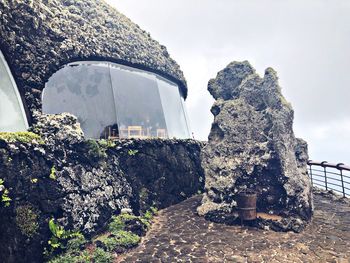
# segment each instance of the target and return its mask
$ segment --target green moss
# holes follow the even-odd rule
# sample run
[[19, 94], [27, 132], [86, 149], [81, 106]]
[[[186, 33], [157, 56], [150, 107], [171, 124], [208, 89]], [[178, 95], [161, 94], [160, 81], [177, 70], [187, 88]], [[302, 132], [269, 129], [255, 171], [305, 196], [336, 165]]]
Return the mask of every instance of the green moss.
[[92, 256], [88, 251], [84, 251], [82, 252], [77, 254], [67, 253], [60, 255], [48, 261], [48, 263], [88, 263], [92, 262]]
[[62, 255], [61, 255], [55, 258], [50, 260], [50, 261], [47, 262], [51, 263], [69, 263], [80, 262], [77, 259], [77, 257], [73, 255], [69, 254], [64, 254]]
[[153, 213], [152, 212], [148, 210], [147, 212], [146, 210], [146, 212], [143, 216], [144, 219], [149, 221], [152, 220], [153, 216]]
[[87, 242], [83, 235], [79, 234], [78, 236], [68, 241], [66, 249], [67, 249], [66, 253], [65, 253], [61, 255], [57, 256], [49, 261], [47, 262], [52, 263], [80, 263], [91, 262], [91, 260], [92, 254], [91, 256], [88, 250], [86, 250], [82, 251], [87, 243]]
[[140, 219], [141, 221], [146, 227], [148, 230], [150, 228], [151, 224], [149, 220], [142, 218]]
[[[87, 242], [83, 236], [75, 234], [73, 238], [67, 242], [66, 247], [61, 243], [65, 236], [70, 237], [71, 234], [65, 235], [66, 231], [60, 226], [55, 223], [53, 219], [50, 222], [50, 228], [54, 238], [51, 238], [52, 244], [57, 244], [66, 252], [62, 255], [58, 256], [50, 261], [50, 263], [65, 263], [70, 262], [74, 263], [91, 262], [95, 263], [100, 262], [102, 263], [115, 261], [114, 252], [121, 249], [129, 249], [138, 245], [141, 241], [141, 237], [127, 230], [128, 223], [133, 220], [137, 220], [142, 223], [148, 228], [153, 217], [157, 212], [157, 208], [152, 207], [143, 217], [137, 216], [127, 213], [123, 213], [117, 216], [113, 216], [111, 222], [108, 227], [108, 231], [96, 237], [90, 241], [90, 245], [86, 246]], [[103, 244], [102, 248], [98, 245], [99, 241]]]
[[114, 148], [116, 145], [114, 141], [109, 139], [100, 139], [102, 140], [98, 140], [98, 144], [102, 147], [106, 149], [110, 148]]
[[36, 213], [31, 205], [23, 205], [16, 208], [16, 223], [22, 234], [30, 238], [34, 236], [36, 234], [39, 227], [38, 220], [38, 214]]
[[129, 156], [134, 156], [140, 151], [136, 150], [129, 150], [128, 153]]
[[0, 140], [3, 140], [7, 142], [14, 142], [31, 143], [44, 144], [44, 142], [42, 138], [38, 135], [34, 133], [30, 132], [16, 132], [12, 133], [8, 132], [0, 132]]
[[158, 214], [158, 209], [157, 208], [152, 206], [151, 208], [150, 206], [150, 211], [152, 212], [154, 216]]
[[140, 242], [141, 238], [135, 234], [131, 233], [133, 232], [125, 231], [119, 231], [118, 233], [114, 234], [114, 239], [117, 240], [117, 244], [123, 247], [130, 248], [135, 246]]
[[96, 248], [92, 256], [92, 262], [97, 263], [112, 263], [114, 261], [114, 257], [111, 253], [107, 252], [100, 248]]
[[140, 219], [144, 225], [148, 228], [151, 226], [151, 222], [154, 216], [158, 214], [158, 209], [154, 207], [152, 207], [147, 211], [146, 211], [142, 217]]
[[87, 153], [89, 157], [96, 161], [99, 160], [104, 159], [107, 157], [106, 150], [105, 148], [100, 146], [97, 141], [93, 140], [87, 140], [85, 143]]
[[120, 231], [113, 232], [113, 234], [102, 241], [106, 247], [108, 251], [113, 252], [118, 246], [126, 248], [130, 248], [134, 247], [140, 242], [141, 238], [137, 235], [129, 231], [119, 230]]
[[0, 187], [1, 185], [3, 189], [0, 200], [3, 205], [5, 206], [3, 207], [9, 207], [12, 200], [9, 196], [9, 191], [6, 187], [5, 189], [4, 182], [4, 180], [0, 178]]
[[49, 178], [53, 180], [56, 180], [56, 170], [55, 166], [51, 166], [53, 167], [51, 168]]
[[110, 238], [109, 237], [105, 238], [102, 242], [105, 246], [106, 250], [109, 252], [113, 252], [118, 246], [118, 240], [114, 238]]
[[77, 236], [72, 239], [68, 241], [67, 246], [66, 245], [67, 251], [68, 251], [72, 253], [79, 253], [82, 248], [87, 244], [87, 240], [85, 238], [82, 234], [77, 234]]
[[138, 217], [125, 213], [126, 214], [121, 214], [117, 216], [113, 216], [112, 219], [111, 223], [109, 224], [108, 229], [111, 232], [117, 232], [124, 229], [125, 225], [126, 222], [135, 219], [139, 218]]

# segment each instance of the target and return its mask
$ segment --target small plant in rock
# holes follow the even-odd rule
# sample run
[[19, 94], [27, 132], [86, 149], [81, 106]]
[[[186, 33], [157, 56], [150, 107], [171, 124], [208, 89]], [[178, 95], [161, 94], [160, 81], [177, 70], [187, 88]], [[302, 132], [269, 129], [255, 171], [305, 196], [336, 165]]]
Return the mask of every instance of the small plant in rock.
[[155, 207], [151, 207], [143, 216], [136, 216], [128, 212], [123, 212], [117, 216], [113, 216], [106, 232], [94, 238], [89, 244], [81, 234], [74, 234], [74, 237], [66, 242], [66, 247], [62, 244], [65, 239], [72, 236], [72, 232], [66, 231], [62, 227], [55, 223], [53, 218], [50, 221], [50, 229], [53, 234], [50, 244], [57, 248], [65, 249], [65, 253], [57, 256], [49, 261], [49, 263], [97, 263], [111, 263], [115, 261], [115, 255], [122, 253], [136, 246], [140, 243], [142, 234], [144, 235], [151, 222], [152, 218], [157, 214], [157, 210]]
[[98, 141], [99, 145], [102, 147], [106, 148], [107, 149], [109, 148], [113, 148], [117, 145], [116, 144], [113, 140], [107, 139], [102, 139]]
[[150, 207], [150, 209], [146, 211], [142, 217], [140, 218], [141, 220], [147, 227], [148, 229], [151, 225], [151, 221], [153, 220], [154, 216], [158, 214], [158, 209], [155, 207]]
[[4, 204], [5, 207], [9, 207], [10, 206], [10, 202], [13, 200], [9, 197], [9, 191], [8, 189], [4, 189], [1, 199], [1, 200]]
[[136, 150], [128, 150], [128, 155], [130, 156], [134, 156], [140, 151]]
[[92, 256], [88, 251], [84, 251], [78, 254], [66, 253], [58, 256], [48, 261], [48, 263], [88, 263], [93, 262], [92, 260]]
[[73, 253], [77, 253], [81, 251], [85, 246], [87, 243], [87, 241], [83, 235], [78, 233], [76, 236], [68, 241], [66, 247], [67, 251]]
[[158, 209], [157, 208], [152, 206], [151, 208], [150, 206], [150, 211], [152, 212], [154, 216], [158, 214]]
[[92, 258], [92, 262], [97, 263], [112, 263], [114, 260], [114, 256], [110, 253], [107, 252], [100, 248], [96, 248], [93, 253]]
[[38, 181], [38, 179], [36, 178], [32, 178], [31, 181], [31, 183], [36, 184]]
[[113, 233], [124, 229], [126, 225], [125, 224], [126, 222], [137, 219], [139, 217], [126, 213], [125, 214], [121, 214], [117, 216], [113, 216], [112, 219], [112, 220], [108, 227], [108, 230]]
[[54, 166], [52, 166], [50, 172], [49, 178], [53, 180], [56, 180], [56, 167]]
[[13, 200], [9, 197], [9, 191], [4, 185], [4, 180], [2, 179], [0, 179], [0, 186], [1, 202], [3, 203], [4, 207], [6, 207], [10, 206], [10, 202]]
[[149, 210], [147, 211], [146, 212], [143, 216], [144, 219], [148, 221], [152, 220], [153, 216], [153, 213]]
[[83, 235], [76, 231], [69, 231], [71, 230], [66, 231], [63, 227], [58, 224], [56, 224], [54, 219], [53, 218], [49, 220], [49, 228], [52, 234], [52, 235], [48, 243], [52, 249], [53, 250], [60, 248], [64, 248], [64, 246], [63, 242], [76, 237], [80, 237]]
[[114, 232], [106, 239], [104, 244], [105, 244], [109, 252], [110, 251], [114, 251], [117, 247], [130, 248], [134, 247], [140, 242], [141, 238], [137, 235], [129, 231], [120, 230], [115, 232]]
[[38, 214], [36, 213], [31, 205], [23, 205], [16, 208], [16, 224], [20, 230], [22, 234], [30, 238], [32, 237], [36, 234], [39, 227], [38, 220]]
[[101, 147], [99, 143], [97, 141], [90, 139], [85, 142], [85, 145], [88, 157], [92, 159], [94, 162], [99, 161], [102, 159], [103, 159], [107, 158], [106, 149], [105, 147]]
[[89, 252], [90, 251], [84, 250], [87, 243], [87, 241], [84, 237], [84, 236], [80, 234], [73, 238], [67, 242], [66, 251], [64, 254], [56, 256], [56, 257], [48, 261], [50, 263], [80, 263], [91, 262], [92, 257]]
[[152, 220], [154, 216], [158, 214], [158, 210], [157, 208], [152, 206], [149, 210], [147, 210], [143, 217], [144, 218], [147, 220]]

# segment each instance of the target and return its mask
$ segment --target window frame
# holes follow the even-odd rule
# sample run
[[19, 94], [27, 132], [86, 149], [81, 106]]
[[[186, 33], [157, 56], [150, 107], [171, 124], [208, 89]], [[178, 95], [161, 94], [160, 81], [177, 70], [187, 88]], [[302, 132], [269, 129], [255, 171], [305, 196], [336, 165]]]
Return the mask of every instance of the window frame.
[[[178, 83], [175, 82], [158, 73], [142, 68], [135, 66], [128, 65], [118, 62], [111, 61], [107, 60], [80, 60], [76, 61], [73, 61], [64, 65], [50, 76], [45, 84], [41, 98], [43, 102], [44, 98], [45, 90], [50, 79], [53, 76], [57, 73], [62, 69], [66, 67], [73, 67], [85, 65], [97, 65], [102, 66], [108, 68], [110, 76], [111, 86], [112, 93], [115, 95], [115, 88], [113, 87], [112, 74], [111, 70], [114, 66], [119, 67], [123, 70], [127, 70], [129, 69], [133, 72], [144, 74], [148, 74], [153, 76], [157, 86], [158, 92], [159, 92], [159, 88], [158, 81], [163, 81], [168, 82], [172, 84], [177, 87], [179, 95], [178, 100], [179, 98], [179, 105], [182, 111], [185, 123], [185, 127], [184, 127], [187, 131], [188, 136], [186, 139], [192, 138], [189, 121], [187, 113], [187, 110], [185, 106], [185, 102], [186, 98], [184, 96], [183, 92]], [[163, 112], [163, 116], [165, 120], [166, 129], [168, 129], [167, 124], [166, 115], [164, 112], [164, 108], [162, 99], [159, 93], [160, 102]], [[119, 116], [115, 99], [116, 96], [113, 96], [115, 105], [116, 115], [116, 120], [119, 126], [120, 123], [119, 120]], [[171, 139], [169, 136], [167, 139]]]
[[25, 129], [27, 130], [29, 129], [29, 125], [28, 118], [26, 111], [25, 112], [24, 102], [20, 93], [16, 82], [14, 78], [10, 68], [8, 64], [6, 59], [1, 50], [0, 51], [0, 59], [4, 65], [6, 72], [7, 73], [9, 77], [15, 93], [17, 100], [18, 103], [20, 107], [21, 112], [23, 117]]

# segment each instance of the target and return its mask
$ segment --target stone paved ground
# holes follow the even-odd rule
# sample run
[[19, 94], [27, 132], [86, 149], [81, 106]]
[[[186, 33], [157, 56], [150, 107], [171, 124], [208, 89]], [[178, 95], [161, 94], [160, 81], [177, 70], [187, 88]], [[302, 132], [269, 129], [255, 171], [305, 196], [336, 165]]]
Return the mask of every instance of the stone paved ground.
[[290, 232], [283, 233], [238, 226], [229, 226], [208, 222], [203, 218], [196, 215], [196, 208], [201, 200], [199, 196], [193, 197], [179, 204], [160, 211], [159, 216], [140, 246], [127, 254], [124, 258], [119, 258], [117, 262], [235, 262], [337, 262], [346, 263], [350, 262], [350, 204], [317, 194], [315, 198], [315, 212], [313, 222], [300, 234]]

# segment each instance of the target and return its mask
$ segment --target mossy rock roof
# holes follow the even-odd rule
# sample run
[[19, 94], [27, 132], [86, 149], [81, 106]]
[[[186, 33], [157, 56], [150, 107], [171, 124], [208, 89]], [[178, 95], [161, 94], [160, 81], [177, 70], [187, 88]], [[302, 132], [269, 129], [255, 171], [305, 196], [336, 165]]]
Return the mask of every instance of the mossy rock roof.
[[87, 60], [104, 60], [134, 66], [160, 74], [179, 84], [186, 97], [187, 95], [187, 88], [185, 79], [179, 66], [169, 55], [166, 48], [151, 38], [150, 34], [143, 30], [136, 24], [103, 1], [99, 0], [2, 0], [0, 4], [0, 47], [7, 61], [16, 80], [20, 92], [25, 98], [26, 103], [30, 110], [41, 109], [40, 94], [50, 76], [65, 64], [76, 61]]

